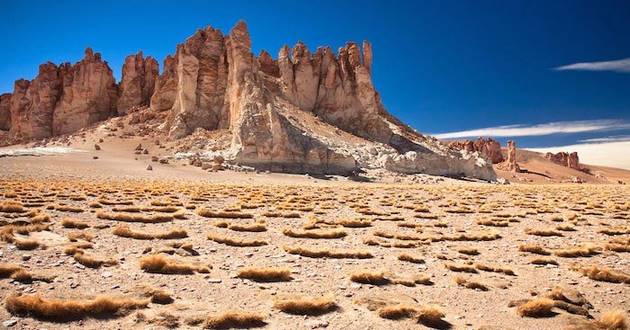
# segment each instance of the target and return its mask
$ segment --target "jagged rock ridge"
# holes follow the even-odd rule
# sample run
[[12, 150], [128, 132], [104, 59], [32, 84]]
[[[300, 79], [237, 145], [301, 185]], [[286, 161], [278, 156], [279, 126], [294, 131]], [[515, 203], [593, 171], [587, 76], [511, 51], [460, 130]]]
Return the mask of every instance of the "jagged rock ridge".
[[[383, 167], [396, 172], [475, 177], [490, 180], [496, 178], [490, 163], [479, 157], [450, 149], [433, 138], [423, 136], [394, 118], [385, 109], [371, 79], [373, 56], [371, 44], [364, 42], [361, 48], [357, 43], [348, 43], [335, 54], [329, 47], [318, 48], [313, 54], [301, 41], [291, 48], [284, 46], [275, 60], [264, 50], [258, 57], [252, 54], [249, 34], [245, 22], [239, 22], [227, 36], [210, 27], [198, 31], [177, 47], [175, 55], [165, 58], [162, 73], [158, 78], [153, 59], [142, 59], [142, 53], [126, 58], [121, 86], [118, 90], [107, 64], [86, 51], [86, 59], [64, 70], [84, 73], [73, 79], [65, 79], [67, 73], [51, 64], [45, 66], [33, 83], [16, 81], [16, 89], [11, 97], [11, 133], [38, 138], [71, 132], [116, 113], [123, 114], [135, 105], [147, 103], [149, 90], [154, 89], [149, 101], [151, 111], [168, 111], [163, 129], [172, 139], [183, 138], [197, 129], [229, 131], [232, 136], [231, 148], [224, 150], [227, 160], [242, 164], [282, 171], [298, 172], [349, 173], [364, 167]], [[31, 95], [44, 93], [43, 101]], [[36, 127], [29, 131], [21, 126]], [[76, 87], [72, 81], [83, 81]], [[91, 86], [87, 91], [80, 86]], [[73, 117], [69, 113], [82, 114]]]

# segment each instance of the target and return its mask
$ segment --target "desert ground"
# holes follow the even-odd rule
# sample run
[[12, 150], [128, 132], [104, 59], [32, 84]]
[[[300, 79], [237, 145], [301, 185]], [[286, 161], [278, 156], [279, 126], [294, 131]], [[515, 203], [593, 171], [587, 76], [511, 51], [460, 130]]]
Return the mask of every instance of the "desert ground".
[[[0, 315], [4, 327], [24, 329], [109, 328], [200, 328], [259, 327], [271, 329], [415, 329], [419, 328], [492, 329], [623, 329], [623, 314], [630, 312], [630, 187], [622, 184], [560, 184], [564, 178], [538, 185], [524, 177], [502, 185], [420, 176], [412, 178], [384, 177], [360, 183], [346, 178], [233, 171], [208, 172], [175, 159], [163, 164], [150, 158], [170, 151], [148, 139], [103, 140], [95, 151], [93, 136], [64, 143], [74, 151], [62, 154], [0, 158], [0, 298], [3, 303]], [[149, 155], [133, 153], [139, 142], [152, 149]], [[616, 180], [627, 180], [627, 171], [620, 171]], [[533, 168], [535, 160], [522, 166]]]

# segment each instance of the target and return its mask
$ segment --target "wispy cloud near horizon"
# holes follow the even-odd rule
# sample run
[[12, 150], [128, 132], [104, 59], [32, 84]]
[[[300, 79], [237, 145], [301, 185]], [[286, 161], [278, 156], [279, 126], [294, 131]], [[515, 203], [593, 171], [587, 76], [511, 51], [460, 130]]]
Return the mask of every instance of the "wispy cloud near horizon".
[[579, 71], [608, 71], [626, 73], [630, 73], [630, 58], [624, 58], [626, 59], [614, 60], [610, 61], [588, 62], [584, 62], [565, 65], [554, 68], [554, 70], [561, 71], [566, 71], [570, 70]]
[[439, 139], [453, 139], [471, 137], [509, 137], [538, 136], [558, 134], [580, 133], [589, 132], [608, 131], [626, 129], [630, 129], [630, 122], [622, 120], [608, 119], [600, 120], [568, 121], [558, 122], [554, 122], [532, 125], [525, 125], [521, 124], [491, 127], [462, 131], [436, 134], [432, 135]]

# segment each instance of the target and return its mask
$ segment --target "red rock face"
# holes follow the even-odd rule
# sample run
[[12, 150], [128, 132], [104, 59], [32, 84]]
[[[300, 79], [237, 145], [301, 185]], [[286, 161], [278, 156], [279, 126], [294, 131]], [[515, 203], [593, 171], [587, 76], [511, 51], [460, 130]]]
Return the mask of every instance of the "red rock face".
[[9, 131], [11, 124], [10, 108], [11, 100], [11, 93], [6, 93], [1, 95], [0, 96], [0, 130]]
[[128, 56], [123, 65], [121, 82], [119, 88], [119, 96], [117, 104], [117, 110], [118, 114], [123, 115], [129, 112], [129, 110], [135, 107], [149, 105], [150, 99], [153, 94], [159, 70], [157, 61], [151, 57], [144, 58], [142, 52]]
[[[240, 22], [226, 35], [210, 26], [198, 31], [177, 47], [175, 55], [165, 58], [163, 73], [157, 78], [157, 63], [139, 53], [126, 58], [121, 83], [118, 87], [106, 62], [88, 48], [83, 60], [76, 64], [44, 65], [34, 82], [18, 81], [10, 102], [11, 133], [28, 139], [71, 133], [117, 114], [127, 114], [129, 110], [150, 100], [151, 111], [164, 111], [164, 127], [170, 138], [182, 138], [200, 127], [208, 130], [227, 129], [232, 133], [231, 156], [238, 163], [291, 171], [338, 173], [350, 173], [356, 169], [358, 160], [383, 156], [377, 163], [394, 171], [475, 177], [491, 180], [496, 177], [489, 163], [474, 156], [465, 157], [450, 150], [436, 140], [423, 136], [389, 114], [383, 106], [371, 78], [373, 55], [371, 45], [365, 41], [362, 46], [351, 42], [340, 48], [336, 56], [330, 48], [319, 48], [313, 53], [302, 43], [280, 49], [277, 61], [264, 51], [257, 57], [252, 54], [250, 37], [245, 22]], [[484, 146], [490, 155], [494, 147]], [[366, 151], [373, 144], [375, 149]], [[395, 158], [392, 154], [405, 155]]]
[[162, 73], [157, 80], [154, 89], [154, 93], [151, 97], [150, 102], [151, 109], [155, 111], [166, 111], [172, 109], [177, 91], [176, 63], [174, 58], [170, 55], [165, 58]]
[[106, 62], [102, 61], [99, 54], [94, 54], [91, 49], [87, 49], [83, 60], [74, 65], [66, 63], [58, 66], [50, 62], [40, 65], [38, 76], [32, 81], [21, 80], [15, 81], [14, 90], [10, 102], [10, 136], [16, 140], [25, 140], [45, 138], [55, 135], [70, 133], [111, 116], [117, 95], [117, 91], [113, 76]]
[[501, 146], [499, 142], [493, 139], [489, 138], [484, 138], [480, 137], [474, 142], [469, 140], [459, 141], [453, 141], [448, 144], [449, 148], [456, 150], [464, 150], [467, 152], [477, 152], [485, 158], [492, 162], [492, 164], [497, 164], [503, 162], [504, 159], [501, 150]]
[[82, 128], [89, 127], [95, 123], [111, 117], [116, 111], [116, 102], [118, 95], [118, 90], [111, 70], [106, 62], [102, 60], [99, 53], [95, 53], [89, 48], [87, 48], [83, 59], [74, 65], [64, 64], [60, 67], [60, 75], [63, 81], [63, 88], [61, 97], [54, 110], [52, 130], [52, 135], [60, 135], [74, 132]]
[[15, 139], [35, 139], [44, 138], [52, 136], [53, 113], [60, 96], [63, 80], [58, 67], [54, 64], [50, 62], [40, 65], [38, 75], [33, 81], [19, 80], [15, 82], [13, 95], [11, 98], [11, 105], [10, 109], [11, 117], [11, 124], [10, 135]]
[[559, 165], [565, 166], [573, 169], [580, 170], [581, 168], [579, 164], [579, 158], [577, 152], [567, 153], [568, 152], [549, 153], [551, 152], [545, 154], [545, 158]]

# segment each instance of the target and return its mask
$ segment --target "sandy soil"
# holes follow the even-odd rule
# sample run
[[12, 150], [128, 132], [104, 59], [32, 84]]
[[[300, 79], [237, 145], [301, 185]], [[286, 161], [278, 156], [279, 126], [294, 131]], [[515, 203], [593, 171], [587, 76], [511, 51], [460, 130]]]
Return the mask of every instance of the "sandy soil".
[[[151, 145], [149, 140], [128, 139], [118, 145], [104, 140], [101, 151], [90, 150], [93, 141], [72, 145], [86, 152], [50, 156], [1, 158], [0, 203], [21, 202], [26, 210], [41, 210], [37, 213], [0, 212], [3, 229], [12, 224], [23, 225], [47, 218], [49, 229], [14, 235], [12, 240], [34, 239], [41, 245], [33, 250], [19, 250], [10, 238], [0, 243], [2, 263], [16, 264], [36, 275], [54, 276], [53, 282], [22, 283], [13, 279], [0, 279], [0, 300], [16, 292], [50, 299], [91, 298], [102, 294], [142, 299], [140, 286], [145, 285], [169, 291], [174, 299], [172, 304], [149, 303], [145, 308], [103, 317], [52, 322], [43, 316], [12, 314], [2, 307], [0, 317], [19, 329], [60, 328], [139, 328], [169, 326], [200, 328], [195, 322], [228, 310], [262, 313], [268, 329], [307, 329], [327, 326], [332, 329], [415, 329], [430, 325], [445, 328], [560, 329], [589, 319], [555, 308], [552, 317], [520, 317], [509, 302], [542, 296], [556, 286], [581, 292], [593, 307], [585, 310], [595, 318], [610, 310], [629, 311], [630, 289], [627, 283], [613, 283], [590, 279], [579, 270], [595, 264], [628, 275], [630, 268], [628, 253], [610, 250], [606, 245], [614, 240], [630, 246], [630, 187], [622, 185], [494, 185], [451, 181], [430, 185], [358, 183], [341, 178], [322, 180], [300, 175], [238, 173], [226, 171], [211, 173], [175, 162], [165, 165], [150, 161], [150, 155], [132, 155], [136, 143]], [[371, 305], [405, 303], [417, 308], [437, 304], [444, 314], [442, 324], [424, 324], [415, 316], [398, 320], [381, 318]], [[338, 307], [319, 315], [293, 315], [274, 308], [274, 301], [286, 296], [331, 297]], [[140, 259], [159, 252], [178, 261], [211, 267], [210, 272], [181, 275], [148, 273], [140, 268]], [[117, 264], [90, 269], [64, 253], [76, 233], [90, 233], [93, 247], [84, 251], [97, 259], [113, 259]], [[240, 269], [248, 266], [290, 268], [292, 280], [262, 283], [236, 277]], [[371, 258], [314, 258], [288, 253], [286, 247], [357, 250], [370, 252]], [[135, 231], [154, 234], [177, 228], [185, 229], [187, 238], [142, 240], [113, 235], [113, 229], [123, 223]], [[179, 215], [160, 223], [135, 223], [98, 217], [99, 211], [115, 215], [136, 214], [147, 218], [155, 214]], [[546, 248], [557, 265], [535, 265], [530, 262], [539, 255], [519, 251], [519, 246], [532, 242]], [[391, 283], [381, 285], [352, 282], [351, 273], [365, 270], [383, 272]], [[283, 233], [287, 228], [309, 232], [336, 229], [346, 236], [325, 239], [295, 238]], [[208, 239], [210, 233], [242, 239], [260, 239], [266, 244], [254, 247], [231, 246]], [[198, 215], [201, 208], [250, 214], [252, 218], [226, 219]], [[264, 222], [265, 231], [248, 233], [218, 226], [222, 220], [234, 225]], [[410, 279], [422, 275], [429, 276], [433, 284], [394, 285], [398, 279]], [[453, 282], [457, 276], [486, 285], [487, 291], [466, 288]], [[86, 222], [90, 226], [84, 229], [65, 228], [61, 223], [66, 216]], [[583, 257], [562, 257], [562, 249], [590, 246]], [[366, 219], [367, 227], [343, 227], [343, 219]], [[477, 263], [512, 270], [515, 275], [481, 270]], [[404, 252], [425, 260], [417, 264], [397, 259]], [[169, 246], [172, 242], [191, 243], [195, 253]], [[153, 204], [174, 206], [175, 213], [154, 211]], [[449, 270], [446, 265], [471, 266], [471, 273]], [[279, 217], [270, 213], [296, 213], [296, 218]], [[532, 232], [528, 229], [551, 230], [552, 236]], [[125, 212], [124, 207], [140, 207], [139, 212]], [[462, 254], [463, 249], [477, 250], [477, 255]], [[132, 205], [108, 205], [115, 201], [127, 201]], [[153, 171], [146, 171], [147, 164], [153, 165]]]

